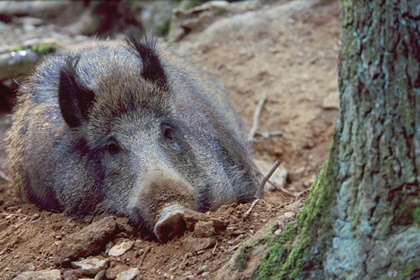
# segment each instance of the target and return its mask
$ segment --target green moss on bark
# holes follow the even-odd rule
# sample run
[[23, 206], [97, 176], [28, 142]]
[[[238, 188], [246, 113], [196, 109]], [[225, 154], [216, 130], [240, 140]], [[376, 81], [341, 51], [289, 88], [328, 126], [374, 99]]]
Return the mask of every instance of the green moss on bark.
[[56, 45], [54, 44], [38, 44], [40, 45], [35, 45], [30, 48], [39, 55], [46, 55], [46, 54], [54, 52], [56, 49]]
[[12, 49], [12, 51], [18, 51], [30, 49], [31, 50], [38, 54], [40, 56], [42, 56], [53, 52], [56, 51], [57, 46], [54, 44], [37, 44], [29, 47], [25, 46], [17, 46]]
[[323, 257], [326, 251], [330, 246], [332, 237], [329, 233], [330, 216], [330, 210], [333, 203], [335, 186], [331, 183], [329, 178], [334, 178], [331, 173], [335, 170], [330, 164], [331, 160], [327, 160], [320, 172], [316, 181], [312, 187], [311, 192], [302, 211], [298, 214], [296, 220], [288, 226], [278, 237], [274, 238], [270, 245], [268, 252], [259, 267], [255, 278], [260, 279], [302, 279], [309, 276], [314, 277], [318, 274], [322, 274], [322, 263]]
[[251, 246], [245, 246], [241, 247], [240, 251], [237, 257], [236, 259], [235, 257], [235, 268], [240, 272], [244, 271], [246, 269], [247, 265], [252, 253], [253, 247]]

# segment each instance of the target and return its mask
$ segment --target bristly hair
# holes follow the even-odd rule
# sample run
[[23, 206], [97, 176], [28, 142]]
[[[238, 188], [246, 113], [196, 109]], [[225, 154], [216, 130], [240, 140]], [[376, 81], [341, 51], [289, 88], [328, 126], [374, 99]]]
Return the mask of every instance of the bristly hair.
[[151, 36], [137, 36], [133, 33], [127, 34], [126, 41], [130, 49], [141, 59], [143, 66], [141, 74], [144, 79], [152, 82], [165, 91], [168, 87], [166, 77], [162, 66], [160, 60], [160, 56], [156, 49], [157, 42], [155, 38]]
[[60, 74], [58, 94], [59, 103], [61, 112], [64, 119], [71, 128], [79, 127], [88, 120], [89, 111], [93, 104], [95, 97], [94, 92], [80, 85], [77, 80], [76, 69], [81, 56], [68, 56], [65, 60], [65, 65], [60, 70]]

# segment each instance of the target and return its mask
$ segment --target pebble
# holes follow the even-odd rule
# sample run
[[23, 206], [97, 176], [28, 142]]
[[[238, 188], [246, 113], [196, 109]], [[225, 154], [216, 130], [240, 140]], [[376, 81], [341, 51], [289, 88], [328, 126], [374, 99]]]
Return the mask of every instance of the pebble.
[[117, 275], [115, 279], [116, 280], [133, 280], [140, 272], [138, 268], [131, 268], [118, 274]]
[[202, 266], [198, 271], [198, 274], [202, 274], [200, 273], [205, 272], [208, 270], [208, 266], [206, 265]]
[[191, 271], [188, 271], [186, 272], [181, 276], [186, 276], [193, 275]]
[[94, 280], [100, 280], [104, 279], [105, 275], [105, 270], [102, 270], [96, 274]]
[[293, 217], [295, 214], [292, 212], [286, 212], [282, 215], [285, 217], [290, 218], [288, 217]]
[[204, 278], [209, 276], [210, 272], [205, 272], [201, 274], [201, 278], [202, 276]]
[[83, 274], [81, 269], [70, 269], [72, 270], [68, 270], [62, 271], [62, 279], [71, 280], [76, 280], [82, 278]]
[[84, 275], [94, 275], [103, 270], [107, 267], [108, 263], [108, 260], [101, 260], [94, 258], [89, 258], [91, 259], [86, 259], [79, 261], [75, 262], [71, 262], [71, 265], [75, 268], [81, 268]]
[[109, 250], [108, 255], [117, 257], [122, 255], [133, 247], [134, 243], [134, 242], [130, 240], [131, 241], [125, 241], [120, 244], [114, 246]]
[[216, 239], [213, 237], [209, 237], [205, 238], [192, 238], [183, 240], [182, 244], [186, 250], [194, 251], [194, 252], [206, 249], [212, 247], [216, 244]]
[[24, 265], [23, 270], [26, 271], [34, 271], [36, 270], [35, 266], [31, 263], [28, 263]]
[[62, 280], [60, 270], [56, 269], [55, 270], [51, 270], [31, 271], [23, 272], [13, 279], [14, 280]]
[[215, 235], [216, 233], [214, 226], [214, 223], [211, 221], [198, 221], [195, 226], [194, 231], [194, 236], [199, 237], [210, 237]]

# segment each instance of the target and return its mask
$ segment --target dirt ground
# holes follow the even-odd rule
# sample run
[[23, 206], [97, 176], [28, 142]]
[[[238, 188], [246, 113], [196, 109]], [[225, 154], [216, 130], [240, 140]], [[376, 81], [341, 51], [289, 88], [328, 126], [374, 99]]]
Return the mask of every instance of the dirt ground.
[[[197, 48], [189, 48], [189, 55], [195, 62], [222, 79], [230, 91], [231, 100], [245, 122], [246, 129], [250, 129], [258, 101], [264, 92], [267, 96], [259, 118], [259, 131], [280, 132], [275, 135], [257, 135], [254, 139], [255, 156], [262, 172], [266, 171], [276, 159], [281, 159], [283, 173], [287, 170], [287, 180], [277, 177], [284, 190], [265, 190], [264, 197], [267, 202], [259, 201], [248, 215], [249, 204], [224, 206], [216, 212], [199, 214], [190, 212], [187, 233], [163, 245], [139, 233], [125, 219], [109, 216], [87, 217], [83, 219], [73, 218], [61, 213], [40, 212], [35, 206], [21, 203], [5, 179], [0, 177], [0, 279], [12, 279], [24, 271], [33, 271], [59, 269], [63, 279], [93, 278], [98, 279], [115, 279], [119, 273], [135, 268], [138, 274], [135, 279], [213, 279], [220, 268], [228, 261], [240, 243], [252, 236], [272, 220], [287, 212], [297, 213], [302, 203], [291, 203], [305, 197], [297, 195], [309, 187], [328, 152], [338, 112], [337, 64], [339, 27], [339, 1], [321, 1], [311, 7], [295, 13], [285, 20], [285, 24], [277, 29], [250, 35], [241, 32], [234, 38], [222, 39]], [[86, 259], [106, 260], [106, 264], [102, 271], [89, 274], [73, 267], [71, 262]], [[4, 137], [7, 129], [10, 125], [10, 116], [0, 115], [0, 142]], [[120, 256], [110, 256], [111, 248], [116, 245], [127, 246], [128, 250]], [[0, 148], [0, 171], [8, 174], [3, 144]], [[182, 40], [187, 43], [197, 41], [199, 34], [191, 34]], [[260, 9], [271, 9], [282, 2], [264, 4]], [[182, 43], [174, 48], [183, 48]]]

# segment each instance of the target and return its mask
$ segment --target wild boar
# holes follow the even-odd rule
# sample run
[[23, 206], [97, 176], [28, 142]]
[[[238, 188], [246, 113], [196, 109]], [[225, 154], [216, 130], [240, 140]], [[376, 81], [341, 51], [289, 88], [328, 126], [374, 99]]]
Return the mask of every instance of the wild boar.
[[142, 229], [154, 232], [161, 241], [165, 241], [183, 232], [182, 210], [187, 209], [203, 212], [216, 209], [225, 204], [250, 202], [254, 197], [257, 186], [258, 171], [255, 166], [238, 118], [227, 101], [225, 89], [208, 75], [199, 71], [170, 52], [159, 47], [154, 39], [131, 36], [120, 42], [102, 41], [82, 47], [64, 56], [51, 56], [43, 62], [20, 88], [14, 110], [13, 125], [6, 140], [13, 184], [23, 198], [43, 209], [61, 211], [78, 215], [109, 213], [127, 217]]

